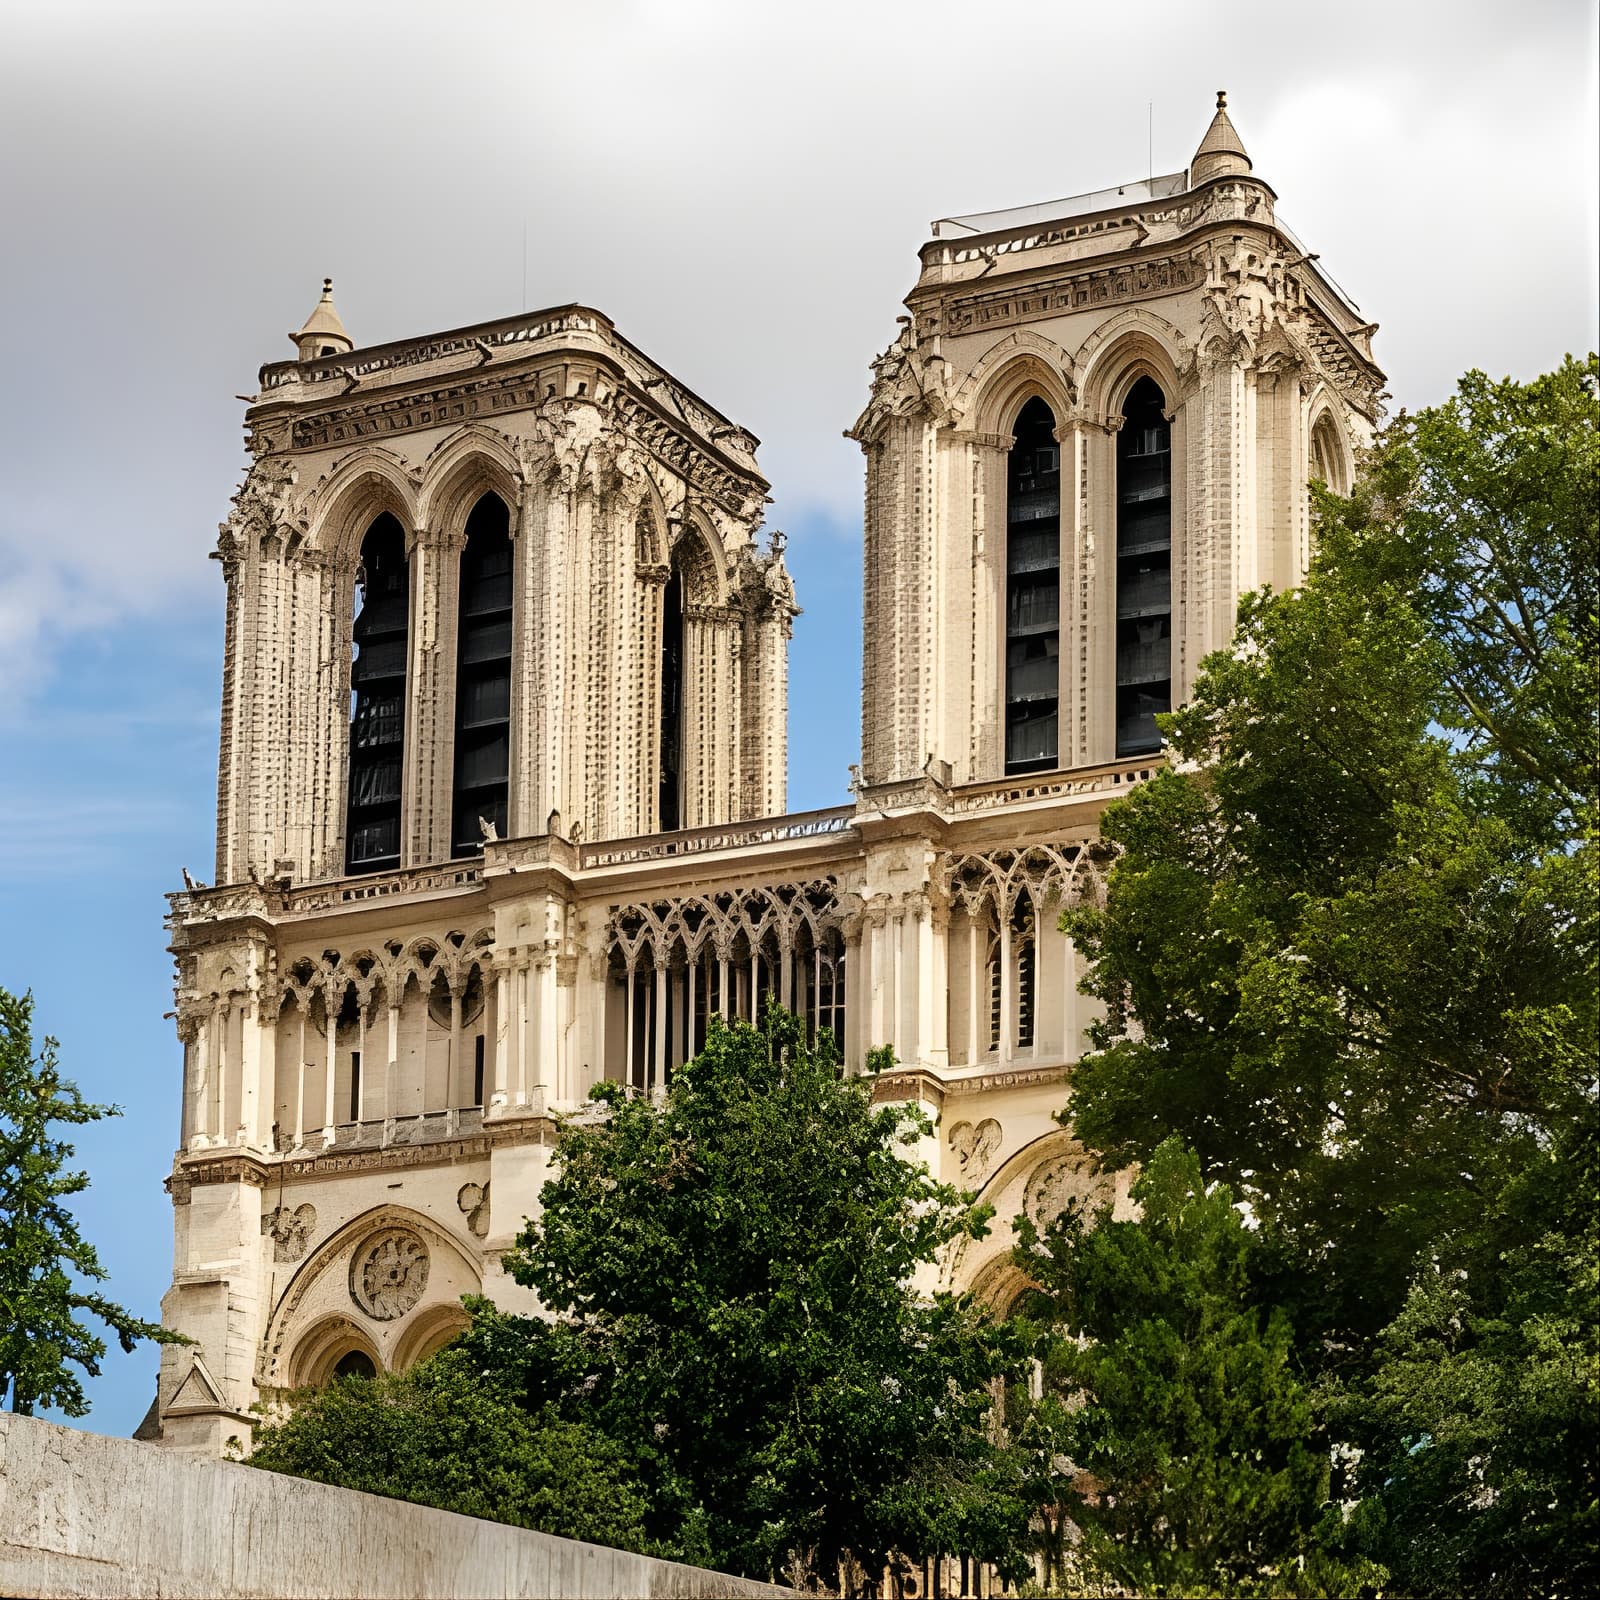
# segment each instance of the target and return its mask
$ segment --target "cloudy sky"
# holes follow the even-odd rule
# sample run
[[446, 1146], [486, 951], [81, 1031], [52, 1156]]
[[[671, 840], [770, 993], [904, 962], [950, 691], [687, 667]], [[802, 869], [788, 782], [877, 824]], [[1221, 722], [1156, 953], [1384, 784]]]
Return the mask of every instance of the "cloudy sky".
[[[1283, 216], [1372, 320], [1397, 406], [1435, 402], [1469, 366], [1525, 378], [1596, 342], [1596, 42], [1593, 0], [1446, 3], [1033, 5], [747, 0], [478, 0], [179, 5], [130, 0], [10, 0], [0, 11], [0, 283], [7, 308], [0, 444], [0, 985], [29, 989], [84, 1089], [128, 1114], [78, 1139], [95, 1181], [79, 1210], [123, 1300], [154, 1316], [171, 1268], [170, 1212], [161, 1188], [176, 1133], [178, 1080], [160, 902], [185, 864], [210, 877], [221, 584], [208, 552], [242, 466], [239, 402], [310, 310], [325, 273], [358, 343], [380, 342], [578, 299], [599, 307], [634, 341], [759, 437], [803, 603], [791, 661], [791, 806], [835, 803], [857, 749], [860, 455], [841, 435], [864, 403], [867, 362], [889, 339], [931, 218], [1066, 196], [1187, 164], [1219, 89]], [[89, 1426], [129, 1432], [152, 1394], [153, 1355], [108, 1359]]]

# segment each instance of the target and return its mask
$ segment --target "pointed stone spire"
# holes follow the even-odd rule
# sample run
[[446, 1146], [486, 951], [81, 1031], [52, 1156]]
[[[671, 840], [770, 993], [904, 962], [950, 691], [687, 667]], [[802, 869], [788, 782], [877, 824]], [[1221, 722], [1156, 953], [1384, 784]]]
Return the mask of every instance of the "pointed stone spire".
[[296, 344], [301, 362], [310, 361], [324, 356], [346, 353], [355, 347], [347, 333], [332, 300], [332, 278], [325, 278], [320, 299], [301, 330], [287, 336]]
[[1221, 176], [1243, 174], [1251, 171], [1252, 163], [1226, 111], [1226, 90], [1218, 91], [1215, 115], [1191, 162], [1189, 182], [1192, 188], [1209, 179]]

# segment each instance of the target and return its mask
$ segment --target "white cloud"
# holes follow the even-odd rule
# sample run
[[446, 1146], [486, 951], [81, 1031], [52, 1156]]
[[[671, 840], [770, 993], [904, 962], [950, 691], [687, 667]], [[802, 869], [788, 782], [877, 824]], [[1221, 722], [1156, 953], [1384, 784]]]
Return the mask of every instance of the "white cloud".
[[1143, 170], [1152, 102], [1157, 170], [1182, 166], [1204, 127], [1218, 85], [1288, 221], [1383, 327], [1377, 346], [1399, 400], [1425, 404], [1469, 364], [1526, 375], [1595, 340], [1595, 20], [1583, 0], [1523, 4], [1348, 4], [1336, 10], [1160, 3], [1130, 15], [1067, 5], [1010, 18], [946, 0], [869, 4], [628, 3], [280, 4], [258, 7], [39, 0], [11, 7], [0, 77], [0, 139], [33, 159], [7, 163], [0, 198], [15, 247], [0, 261], [11, 379], [0, 405], [0, 668], [10, 689], [41, 681], [62, 641], [123, 614], [190, 615], [221, 600], [216, 569], [204, 560], [241, 466], [238, 402], [333, 272], [346, 322], [368, 342], [459, 325], [519, 308], [526, 225], [531, 303], [589, 300], [691, 385], [762, 435], [776, 521], [853, 526], [860, 513], [860, 453], [839, 436], [865, 400], [867, 360], [889, 339], [930, 217], [1092, 189]]

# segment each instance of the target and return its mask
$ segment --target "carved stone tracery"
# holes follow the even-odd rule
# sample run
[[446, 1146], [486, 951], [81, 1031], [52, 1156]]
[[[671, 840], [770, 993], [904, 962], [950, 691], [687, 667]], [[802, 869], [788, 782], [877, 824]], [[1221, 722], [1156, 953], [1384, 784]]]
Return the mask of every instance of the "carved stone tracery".
[[350, 1277], [350, 1294], [357, 1307], [375, 1320], [389, 1321], [404, 1315], [421, 1299], [430, 1273], [427, 1246], [419, 1235], [406, 1228], [392, 1228], [376, 1235], [353, 1256]]

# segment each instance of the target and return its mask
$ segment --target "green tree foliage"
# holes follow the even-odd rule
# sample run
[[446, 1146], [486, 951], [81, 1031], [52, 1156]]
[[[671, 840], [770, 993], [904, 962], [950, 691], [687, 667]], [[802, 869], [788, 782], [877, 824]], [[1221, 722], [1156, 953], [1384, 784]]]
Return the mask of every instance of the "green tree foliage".
[[1103, 832], [1122, 848], [1103, 910], [1069, 914], [1109, 1013], [1075, 1079], [1072, 1124], [1115, 1164], [1147, 1159], [1173, 1135], [1197, 1153], [1203, 1174], [1248, 1201], [1261, 1227], [1250, 1268], [1257, 1304], [1284, 1308], [1299, 1352], [1352, 1469], [1341, 1492], [1361, 1502], [1352, 1523], [1406, 1593], [1575, 1588], [1595, 1578], [1593, 1168], [1596, 1055], [1596, 555], [1600, 492], [1599, 366], [1592, 357], [1525, 386], [1468, 375], [1454, 401], [1390, 426], [1350, 500], [1317, 493], [1319, 551], [1302, 590], [1247, 598], [1233, 650], [1205, 662], [1190, 704], [1167, 720], [1173, 767], [1106, 814]]
[[652, 1552], [644, 1530], [646, 1499], [620, 1446], [583, 1424], [526, 1411], [463, 1351], [452, 1346], [400, 1375], [340, 1379], [319, 1394], [305, 1398], [287, 1419], [262, 1429], [249, 1463], [255, 1467], [619, 1548]]
[[0, 1400], [17, 1413], [32, 1414], [36, 1406], [54, 1406], [70, 1416], [83, 1416], [89, 1408], [76, 1367], [89, 1376], [96, 1376], [107, 1345], [81, 1318], [86, 1313], [111, 1329], [126, 1352], [142, 1338], [174, 1343], [178, 1337], [138, 1318], [89, 1286], [107, 1278], [94, 1249], [81, 1235], [65, 1201], [88, 1187], [87, 1173], [64, 1170], [74, 1147], [52, 1135], [53, 1124], [80, 1125], [119, 1114], [117, 1108], [85, 1102], [75, 1085], [59, 1076], [56, 1040], [47, 1037], [35, 1057], [32, 1030], [32, 995], [17, 997], [0, 988]]
[[[1329, 1462], [1308, 1443], [1313, 1430], [1311, 1396], [1293, 1367], [1293, 1331], [1284, 1312], [1256, 1305], [1247, 1266], [1252, 1240], [1226, 1185], [1204, 1186], [1197, 1158], [1174, 1137], [1159, 1146], [1132, 1189], [1142, 1220], [1113, 1222], [1109, 1205], [1090, 1215], [1073, 1206], [1042, 1235], [1024, 1218], [1016, 1259], [1038, 1286], [1026, 1314], [1042, 1323], [1043, 1397], [1033, 1404], [1014, 1396], [1007, 1416], [1019, 1445], [1035, 1457], [1048, 1522], [1049, 1589], [1089, 1574], [1141, 1596], [1353, 1592], [1356, 1578], [1321, 1546], [1329, 1516]], [[1075, 1549], [1058, 1535], [1064, 1513], [1079, 1530]]]
[[893, 1548], [913, 1556], [956, 1550], [1005, 1559], [1023, 1536], [1021, 1504], [991, 1491], [1005, 1476], [989, 1440], [990, 1383], [1007, 1362], [1001, 1338], [966, 1301], [914, 1292], [912, 1281], [956, 1235], [980, 1233], [985, 1221], [966, 1196], [931, 1180], [915, 1149], [929, 1128], [915, 1106], [873, 1106], [869, 1082], [842, 1077], [828, 1037], [813, 1051], [796, 1019], [772, 1009], [761, 1028], [713, 1022], [704, 1052], [677, 1072], [663, 1101], [626, 1097], [616, 1085], [599, 1085], [594, 1114], [565, 1125], [540, 1212], [506, 1260], [515, 1279], [537, 1291], [557, 1322], [499, 1318], [468, 1335], [483, 1359], [506, 1370], [520, 1363], [525, 1403], [589, 1421], [627, 1446], [653, 1490], [653, 1534], [691, 1558], [753, 1575], [792, 1570], [795, 1553], [827, 1579], [849, 1555], [871, 1572]]

